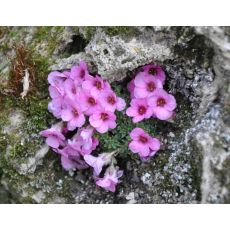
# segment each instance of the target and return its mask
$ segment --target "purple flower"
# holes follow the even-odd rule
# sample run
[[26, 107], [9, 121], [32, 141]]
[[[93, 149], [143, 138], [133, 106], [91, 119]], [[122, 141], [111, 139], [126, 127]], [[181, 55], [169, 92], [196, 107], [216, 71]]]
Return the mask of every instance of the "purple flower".
[[82, 139], [82, 152], [85, 154], [89, 154], [94, 150], [95, 150], [97, 146], [99, 143], [98, 139], [94, 137], [93, 138], [94, 130], [92, 127], [88, 126], [87, 128], [83, 128], [80, 132], [80, 136]]
[[63, 134], [62, 135], [60, 126], [54, 126], [49, 129], [41, 131], [40, 134], [41, 135], [44, 137], [46, 137], [46, 141], [47, 145], [48, 145], [53, 148], [58, 148], [59, 146], [64, 144], [65, 138]]
[[61, 98], [64, 96], [64, 89], [63, 87], [60, 91], [57, 87], [53, 86], [50, 85], [49, 88], [49, 92], [50, 96], [52, 99]]
[[75, 81], [80, 85], [84, 81], [90, 76], [87, 68], [87, 64], [85, 62], [81, 61], [79, 64], [79, 67], [78, 65], [74, 65], [71, 69], [70, 76], [71, 79]]
[[94, 97], [98, 97], [103, 90], [108, 90], [110, 89], [110, 85], [100, 77], [98, 76], [94, 77], [90, 76], [88, 79], [83, 82], [82, 87], [85, 90], [89, 91]]
[[173, 116], [173, 111], [176, 107], [176, 101], [174, 97], [162, 89], [159, 89], [155, 90], [152, 96], [147, 99], [148, 101], [149, 106], [152, 108], [154, 116], [161, 120], [167, 120]]
[[85, 121], [85, 117], [83, 113], [82, 112], [81, 108], [78, 103], [75, 102], [71, 100], [66, 100], [66, 108], [62, 110], [61, 115], [62, 120], [68, 122], [67, 124], [67, 128], [70, 130], [73, 130], [78, 127], [82, 127], [84, 125]]
[[146, 65], [142, 67], [141, 68], [141, 72], [138, 73], [137, 76], [144, 75], [148, 74], [149, 76], [153, 76], [158, 79], [162, 82], [162, 85], [164, 85], [166, 77], [164, 72], [162, 68], [159, 65], [149, 64], [147, 65]]
[[69, 156], [66, 156], [62, 155], [61, 158], [61, 163], [63, 168], [68, 171], [68, 170], [75, 169], [78, 167], [75, 161], [72, 160], [67, 157]]
[[116, 94], [111, 90], [105, 90], [100, 94], [100, 98], [101, 106], [107, 111], [113, 112], [117, 109], [118, 111], [122, 111], [124, 109], [126, 105], [125, 101], [121, 98], [116, 96]]
[[95, 138], [93, 136], [94, 131], [93, 128], [88, 126], [87, 128], [83, 128], [78, 130], [78, 131], [71, 140], [68, 140], [68, 143], [72, 148], [77, 150], [82, 156], [89, 154], [94, 150], [95, 150], [97, 146], [99, 143], [99, 141]]
[[147, 101], [146, 99], [132, 99], [131, 103], [131, 107], [130, 107], [126, 110], [126, 114], [131, 117], [133, 117], [133, 122], [136, 123], [144, 119], [147, 119], [151, 117], [152, 113], [152, 109], [148, 106]]
[[73, 79], [67, 79], [64, 83], [64, 87], [65, 93], [68, 98], [73, 100], [77, 100], [77, 98], [79, 95], [81, 89], [76, 82], [76, 81], [71, 80]]
[[100, 103], [96, 96], [91, 95], [89, 91], [83, 90], [85, 91], [82, 91], [79, 97], [79, 101], [80, 100], [82, 105], [82, 109], [86, 115], [90, 116], [91, 115], [96, 112], [100, 109]]
[[119, 179], [123, 174], [123, 171], [119, 170], [118, 167], [110, 166], [106, 171], [104, 177], [102, 178], [96, 178], [96, 184], [101, 187], [108, 191], [115, 192], [116, 189], [116, 185], [120, 182]]
[[66, 145], [63, 149], [58, 149], [56, 152], [61, 155], [61, 159], [62, 167], [66, 170], [76, 169], [80, 170], [83, 169], [88, 168], [88, 166], [82, 158], [81, 160], [81, 156], [79, 152], [71, 147], [70, 145]]
[[128, 90], [130, 93], [131, 98], [134, 98], [134, 91], [135, 87], [134, 80], [133, 78], [127, 85]]
[[101, 109], [89, 117], [89, 121], [92, 127], [93, 126], [98, 132], [103, 133], [104, 133], [108, 131], [108, 129], [114, 129], [116, 126], [116, 121], [115, 123], [116, 117], [116, 115], [114, 113], [107, 111]]
[[79, 159], [75, 160], [77, 159], [72, 159], [69, 157], [61, 156], [61, 163], [63, 168], [68, 171], [68, 170], [75, 169], [81, 170], [84, 169], [88, 168], [88, 165], [82, 160]]
[[52, 100], [52, 101], [48, 103], [48, 108], [49, 112], [53, 114], [56, 118], [61, 118], [61, 113], [65, 106], [63, 99], [64, 98], [59, 97]]
[[129, 146], [130, 150], [134, 153], [138, 153], [142, 160], [145, 160], [154, 155], [160, 148], [160, 141], [157, 139], [152, 137], [143, 130], [144, 129], [138, 128], [134, 128], [130, 134], [132, 140], [129, 144]]
[[158, 79], [155, 77], [151, 75], [145, 74], [140, 74], [142, 75], [137, 75], [134, 80], [135, 87], [134, 90], [134, 96], [137, 98], [145, 98], [151, 96], [156, 89], [159, 88], [163, 88], [162, 82]]
[[93, 167], [95, 175], [99, 175], [102, 170], [103, 165], [104, 167], [105, 162], [103, 158], [103, 157], [100, 156], [96, 157], [95, 157], [91, 155], [86, 155], [85, 154], [84, 159], [88, 165], [91, 165], [89, 166]]
[[48, 76], [48, 80], [49, 84], [57, 88], [57, 89], [61, 89], [63, 86], [63, 84], [67, 77], [68, 79], [68, 76], [63, 73], [56, 71], [51, 72]]
[[97, 176], [100, 174], [104, 165], [108, 165], [111, 161], [111, 159], [113, 155], [114, 152], [110, 152], [112, 153], [107, 153], [99, 154], [99, 156], [97, 157], [90, 155], [86, 155], [84, 156], [84, 160], [85, 160], [87, 164], [94, 168], [94, 175]]

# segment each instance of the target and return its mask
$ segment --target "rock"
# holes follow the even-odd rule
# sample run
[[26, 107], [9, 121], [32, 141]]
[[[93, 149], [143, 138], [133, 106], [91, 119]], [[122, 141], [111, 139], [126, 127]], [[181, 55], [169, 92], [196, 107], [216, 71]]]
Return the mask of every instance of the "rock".
[[[24, 101], [12, 99], [7, 90], [6, 83], [0, 85], [0, 101], [2, 101], [0, 112], [0, 203], [7, 203], [230, 203], [230, 68], [230, 37], [226, 27], [137, 27], [123, 29], [119, 28], [57, 28], [15, 28], [10, 32], [16, 36], [7, 36], [7, 29], [0, 41], [10, 47], [0, 48], [0, 56], [2, 60], [7, 55], [15, 55], [10, 46], [15, 41], [24, 41], [28, 46], [32, 46], [38, 56], [42, 56], [36, 67], [39, 74], [44, 74], [44, 78], [36, 93], [26, 96]], [[98, 73], [104, 78], [111, 82], [118, 81], [126, 81], [138, 67], [151, 62], [159, 63], [165, 70], [167, 75], [166, 87], [176, 97], [178, 106], [175, 119], [171, 122], [158, 122], [155, 129], [162, 142], [162, 150], [153, 158], [149, 162], [141, 163], [138, 158], [130, 157], [121, 160], [125, 173], [116, 193], [110, 193], [96, 187], [92, 179], [90, 169], [80, 173], [75, 171], [67, 172], [60, 167], [60, 158], [46, 147], [38, 133], [49, 126], [54, 122], [46, 109], [48, 101], [47, 85], [45, 81], [48, 71], [69, 69], [74, 64], [82, 60], [86, 60], [92, 73]], [[0, 75], [8, 79], [10, 63], [4, 60], [0, 67]]]

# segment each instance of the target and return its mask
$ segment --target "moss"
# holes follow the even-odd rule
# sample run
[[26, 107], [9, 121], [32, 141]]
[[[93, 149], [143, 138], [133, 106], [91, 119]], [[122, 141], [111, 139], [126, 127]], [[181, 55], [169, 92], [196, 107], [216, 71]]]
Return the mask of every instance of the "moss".
[[115, 35], [127, 36], [132, 35], [130, 36], [138, 35], [140, 33], [138, 29], [136, 27], [128, 26], [113, 26], [109, 27], [103, 27], [104, 32], [110, 36], [117, 36]]
[[55, 49], [57, 48], [61, 41], [60, 40], [61, 35], [64, 30], [64, 27], [59, 26], [55, 27], [46, 26], [36, 27], [36, 31], [34, 34], [34, 45], [36, 46], [37, 43], [42, 43], [42, 41], [46, 41], [48, 43], [46, 47], [48, 54], [52, 55]]
[[86, 27], [85, 28], [85, 34], [86, 40], [90, 41], [94, 34], [95, 34], [97, 27], [92, 26], [88, 26]]

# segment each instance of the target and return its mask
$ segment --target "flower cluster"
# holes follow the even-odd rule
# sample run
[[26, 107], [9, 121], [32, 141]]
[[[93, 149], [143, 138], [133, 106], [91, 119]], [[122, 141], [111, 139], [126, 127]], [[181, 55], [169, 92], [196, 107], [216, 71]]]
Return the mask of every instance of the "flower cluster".
[[[94, 137], [95, 132], [105, 133], [110, 129], [116, 128], [116, 119], [115, 110], [122, 111], [126, 105], [124, 100], [116, 95], [109, 83], [98, 76], [92, 76], [89, 72], [85, 62], [80, 62], [80, 64], [72, 67], [70, 71], [59, 72], [57, 71], [51, 72], [48, 77], [50, 98], [52, 99], [48, 106], [48, 110], [57, 118], [63, 121], [39, 133], [46, 138], [46, 142], [55, 152], [61, 156], [61, 161], [63, 168], [67, 170], [74, 169], [83, 169], [91, 166], [94, 170], [94, 178], [97, 185], [110, 191], [114, 192], [116, 187], [123, 172], [114, 166], [113, 154], [103, 154], [96, 157], [92, 155], [92, 151], [95, 150], [99, 143], [98, 139]], [[101, 176], [103, 166], [108, 166], [102, 178]], [[72, 138], [67, 138], [70, 133]]]
[[[176, 107], [176, 101], [174, 97], [166, 92], [163, 88], [165, 81], [166, 77], [164, 72], [160, 66], [152, 64], [148, 64], [140, 69], [140, 70], [136, 75], [133, 80], [129, 82], [127, 87], [129, 92], [131, 96], [131, 100], [130, 107], [126, 110], [126, 114], [130, 117], [132, 117], [133, 122], [137, 123], [145, 119], [149, 119], [151, 117], [157, 118], [161, 120], [167, 120], [173, 117], [174, 112], [173, 112]], [[132, 152], [139, 154], [142, 160], [145, 160], [154, 155], [160, 148], [160, 143], [158, 139], [149, 136], [144, 130], [139, 128], [135, 128], [130, 134], [131, 139], [133, 140], [129, 143], [129, 147]]]
[[[39, 133], [46, 138], [46, 142], [52, 149], [56, 153], [61, 156], [61, 164], [65, 170], [85, 169], [91, 167], [93, 171], [93, 177], [96, 184], [108, 191], [115, 192], [116, 186], [124, 172], [117, 167], [115, 156], [122, 149], [120, 148], [112, 152], [97, 154], [92, 153], [99, 146], [98, 133], [103, 134], [117, 127], [115, 112], [124, 110], [126, 106], [125, 101], [116, 95], [108, 82], [104, 80], [99, 76], [92, 76], [89, 72], [85, 62], [80, 62], [79, 65], [75, 65], [68, 71], [59, 72], [57, 71], [52, 72], [48, 75], [49, 89], [51, 100], [48, 105], [48, 110], [58, 119], [62, 120], [50, 128]], [[135, 124], [143, 120], [153, 117], [162, 120], [167, 120], [173, 117], [176, 102], [174, 97], [166, 92], [163, 88], [166, 77], [164, 72], [159, 65], [150, 64], [141, 68], [134, 78], [128, 85], [128, 90], [131, 95], [131, 100], [130, 107], [126, 110], [126, 114], [130, 117]], [[125, 149], [128, 146], [131, 151], [138, 154], [143, 161], [147, 160], [154, 155], [160, 148], [160, 141], [156, 138], [152, 137], [141, 128], [135, 127], [130, 134], [131, 141], [125, 145]], [[121, 134], [128, 136], [128, 130], [127, 133]], [[101, 138], [101, 146], [104, 139]], [[118, 126], [118, 129], [123, 126]]]
[[174, 97], [166, 92], [163, 88], [165, 81], [166, 77], [164, 72], [161, 67], [157, 65], [150, 64], [141, 68], [139, 72], [135, 77], [128, 85], [128, 89], [131, 95], [132, 100], [131, 101], [131, 106], [127, 109], [126, 114], [133, 118], [133, 122], [136, 123], [144, 119], [148, 119], [152, 116], [161, 120], [167, 120], [173, 117], [174, 112], [173, 112], [176, 107], [176, 101]]

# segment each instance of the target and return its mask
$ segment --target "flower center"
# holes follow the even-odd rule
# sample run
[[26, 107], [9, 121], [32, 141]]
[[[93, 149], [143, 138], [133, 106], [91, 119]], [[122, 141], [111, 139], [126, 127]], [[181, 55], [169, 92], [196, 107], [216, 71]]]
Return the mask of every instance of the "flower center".
[[156, 68], [150, 68], [148, 72], [148, 73], [152, 75], [156, 75], [157, 73], [157, 72]]
[[76, 94], [76, 88], [74, 86], [71, 91], [72, 91], [73, 94]]
[[77, 110], [75, 109], [72, 110], [72, 111], [75, 117], [77, 117], [79, 114]]
[[114, 105], [116, 101], [115, 102], [115, 98], [113, 96], [109, 96], [107, 99], [107, 102], [110, 104]]
[[159, 98], [157, 101], [157, 106], [163, 107], [166, 103], [165, 99], [163, 98]]
[[107, 113], [101, 113], [101, 118], [103, 121], [108, 120], [109, 116]]
[[147, 86], [147, 90], [150, 92], [153, 92], [154, 91], [156, 87], [154, 83], [155, 82], [149, 82]]
[[85, 70], [82, 69], [80, 72], [80, 78], [84, 78], [85, 74]]
[[146, 113], [146, 108], [143, 106], [139, 106], [138, 111], [139, 114], [142, 115]]
[[143, 143], [147, 143], [148, 141], [147, 137], [145, 137], [141, 135], [140, 137], [139, 135], [139, 141]]
[[88, 103], [92, 105], [95, 105], [96, 104], [96, 100], [92, 97], [89, 97], [88, 99]]
[[102, 86], [100, 81], [96, 81], [95, 84], [96, 88], [100, 90], [102, 89]]

